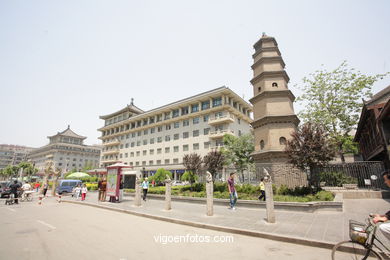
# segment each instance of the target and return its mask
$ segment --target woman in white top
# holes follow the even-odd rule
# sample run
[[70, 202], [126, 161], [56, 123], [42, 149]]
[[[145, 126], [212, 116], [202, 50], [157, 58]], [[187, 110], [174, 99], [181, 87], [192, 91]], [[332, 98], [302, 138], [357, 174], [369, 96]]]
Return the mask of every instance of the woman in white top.
[[87, 191], [88, 191], [86, 186], [84, 183], [82, 189], [81, 187], [82, 199], [80, 200], [84, 201], [86, 197]]

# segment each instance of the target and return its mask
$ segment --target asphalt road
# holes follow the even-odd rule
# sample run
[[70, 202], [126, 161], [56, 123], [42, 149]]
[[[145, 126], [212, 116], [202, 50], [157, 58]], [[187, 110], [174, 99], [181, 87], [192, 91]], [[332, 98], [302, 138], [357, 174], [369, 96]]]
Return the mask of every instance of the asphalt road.
[[89, 207], [64, 203], [58, 203], [52, 198], [48, 198], [40, 206], [36, 201], [7, 206], [0, 202], [0, 259], [97, 259], [114, 259], [119, 260], [142, 259], [222, 259], [226, 260], [253, 259], [314, 259], [330, 259], [330, 250], [322, 249], [227, 233], [191, 227], [170, 223]]

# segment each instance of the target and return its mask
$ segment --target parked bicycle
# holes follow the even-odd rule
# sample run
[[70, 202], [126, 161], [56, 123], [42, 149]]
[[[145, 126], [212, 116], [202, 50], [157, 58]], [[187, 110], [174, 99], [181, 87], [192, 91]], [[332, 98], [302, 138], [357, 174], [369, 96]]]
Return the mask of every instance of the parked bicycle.
[[372, 221], [372, 217], [370, 217], [366, 220], [366, 224], [352, 220], [349, 221], [349, 232], [350, 240], [340, 242], [333, 247], [332, 252], [332, 260], [348, 259], [352, 259], [356, 260], [361, 259], [365, 260], [376, 259], [390, 259], [390, 249], [384, 245], [389, 241], [384, 242], [379, 239], [376, 233], [378, 227], [380, 223], [376, 224]]
[[33, 195], [34, 191], [23, 191], [22, 195], [21, 193], [21, 197], [20, 199], [22, 202], [27, 201], [32, 201], [33, 199]]

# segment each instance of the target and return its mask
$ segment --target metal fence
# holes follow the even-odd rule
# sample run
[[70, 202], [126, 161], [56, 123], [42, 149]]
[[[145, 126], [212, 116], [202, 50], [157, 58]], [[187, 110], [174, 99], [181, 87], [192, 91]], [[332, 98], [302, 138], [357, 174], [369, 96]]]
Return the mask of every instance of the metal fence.
[[[384, 170], [383, 162], [377, 161], [364, 161], [360, 162], [332, 164], [322, 167], [318, 167], [314, 168], [312, 173], [316, 176], [318, 176], [324, 173], [332, 173], [339, 176], [341, 174], [345, 177], [350, 179], [352, 183], [356, 183], [359, 189], [388, 189], [382, 178], [381, 174]], [[334, 182], [325, 180], [322, 186], [335, 186]], [[331, 177], [331, 174], [327, 175]]]

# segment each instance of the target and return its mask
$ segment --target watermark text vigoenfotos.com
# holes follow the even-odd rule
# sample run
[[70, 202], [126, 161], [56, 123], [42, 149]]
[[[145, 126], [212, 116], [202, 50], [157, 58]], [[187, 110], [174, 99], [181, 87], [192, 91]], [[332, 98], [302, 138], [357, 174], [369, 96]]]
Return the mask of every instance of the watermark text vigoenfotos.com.
[[192, 234], [180, 235], [168, 235], [158, 234], [160, 235], [155, 235], [153, 236], [156, 243], [166, 244], [171, 243], [234, 243], [234, 237], [230, 235], [217, 235], [213, 236], [205, 235]]

